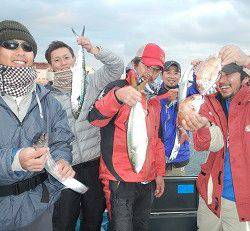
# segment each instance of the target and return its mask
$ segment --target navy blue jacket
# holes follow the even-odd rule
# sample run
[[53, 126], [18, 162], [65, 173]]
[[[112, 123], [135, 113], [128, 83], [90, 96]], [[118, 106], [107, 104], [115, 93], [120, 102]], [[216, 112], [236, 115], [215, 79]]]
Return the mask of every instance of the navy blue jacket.
[[[166, 99], [162, 99], [160, 100], [161, 106], [161, 121], [160, 136], [163, 143], [165, 147], [165, 152], [167, 163], [179, 163], [188, 161], [190, 156], [190, 146], [188, 141], [185, 141], [180, 147], [179, 153], [178, 154], [176, 158], [171, 162], [168, 161], [169, 158], [171, 154], [172, 148], [173, 150], [176, 134], [176, 121], [177, 117], [178, 107], [177, 101], [173, 103], [169, 108], [168, 105], [170, 102]], [[196, 87], [194, 82], [192, 82], [192, 84], [189, 88], [188, 86], [187, 95], [188, 96], [199, 93]], [[164, 87], [164, 83], [163, 83], [159, 92], [159, 94], [163, 94], [167, 92], [167, 91]]]

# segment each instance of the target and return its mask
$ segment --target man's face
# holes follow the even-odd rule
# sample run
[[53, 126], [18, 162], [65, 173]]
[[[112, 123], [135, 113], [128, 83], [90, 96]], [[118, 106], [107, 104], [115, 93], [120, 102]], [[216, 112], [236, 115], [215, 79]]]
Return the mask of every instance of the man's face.
[[51, 65], [50, 63], [51, 68], [54, 72], [66, 70], [73, 66], [75, 61], [75, 59], [70, 52], [68, 48], [64, 47], [60, 48], [59, 48], [51, 52]]
[[150, 67], [145, 65], [144, 63], [140, 62], [136, 68], [137, 72], [138, 72], [139, 76], [141, 76], [143, 80], [149, 82], [153, 82], [158, 76], [161, 72], [161, 67], [157, 66], [150, 66]]
[[223, 98], [227, 99], [228, 98], [232, 98], [239, 90], [242, 84], [240, 77], [240, 73], [238, 72], [227, 74], [223, 72], [221, 72], [221, 75], [217, 83], [218, 90], [221, 94]]
[[162, 75], [163, 82], [164, 82], [166, 86], [170, 87], [174, 87], [178, 85], [180, 79], [181, 73], [180, 73], [175, 65], [171, 65], [169, 69], [163, 72], [163, 77]]
[[[33, 65], [34, 55], [34, 54], [32, 51], [28, 52], [23, 50], [23, 49], [20, 45], [15, 49], [11, 50], [11, 49], [4, 48], [3, 46], [0, 46], [0, 64], [5, 65], [11, 67], [29, 67]], [[17, 41], [19, 44], [25, 41], [21, 40], [14, 40]]]

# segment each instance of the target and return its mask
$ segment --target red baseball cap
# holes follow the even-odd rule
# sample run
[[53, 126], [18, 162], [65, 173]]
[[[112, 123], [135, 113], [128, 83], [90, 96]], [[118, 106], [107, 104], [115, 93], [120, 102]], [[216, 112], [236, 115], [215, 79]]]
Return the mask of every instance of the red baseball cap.
[[163, 68], [164, 68], [165, 56], [165, 54], [163, 50], [156, 44], [152, 43], [149, 43], [145, 45], [138, 50], [136, 56], [141, 58], [142, 61], [145, 65], [150, 66], [159, 66]]

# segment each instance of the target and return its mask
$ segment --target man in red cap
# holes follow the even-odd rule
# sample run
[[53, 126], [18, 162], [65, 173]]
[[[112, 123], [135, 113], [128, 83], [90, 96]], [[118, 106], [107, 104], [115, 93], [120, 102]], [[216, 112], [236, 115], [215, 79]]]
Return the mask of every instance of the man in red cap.
[[[90, 123], [101, 128], [101, 151], [100, 178], [104, 186], [104, 190], [111, 221], [111, 230], [148, 230], [149, 217], [152, 203], [153, 196], [160, 197], [164, 191], [165, 159], [164, 148], [162, 143], [158, 136], [158, 132], [160, 121], [160, 105], [159, 100], [155, 96], [156, 92], [150, 83], [152, 83], [162, 71], [165, 57], [164, 51], [156, 44], [150, 43], [139, 49], [136, 56], [131, 62], [131, 66], [127, 71], [126, 80], [118, 80], [106, 86], [99, 98], [95, 103], [88, 116]], [[147, 103], [144, 106], [146, 117], [145, 117], [147, 128], [148, 143], [146, 159], [142, 168], [138, 173], [134, 172], [132, 165], [129, 160], [128, 154], [127, 137], [128, 121], [131, 109], [138, 101]], [[137, 86], [143, 82], [148, 82], [142, 93], [132, 86]]]

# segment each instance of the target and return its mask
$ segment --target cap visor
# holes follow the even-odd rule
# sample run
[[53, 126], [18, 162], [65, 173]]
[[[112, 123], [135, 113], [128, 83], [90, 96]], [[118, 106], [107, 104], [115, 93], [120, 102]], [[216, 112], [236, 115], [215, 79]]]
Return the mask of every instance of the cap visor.
[[163, 63], [159, 60], [151, 58], [144, 58], [146, 57], [142, 58], [142, 61], [145, 65], [150, 66], [159, 66], [163, 68]]

